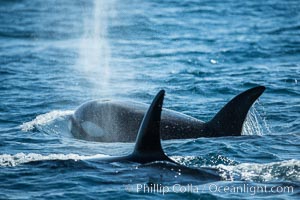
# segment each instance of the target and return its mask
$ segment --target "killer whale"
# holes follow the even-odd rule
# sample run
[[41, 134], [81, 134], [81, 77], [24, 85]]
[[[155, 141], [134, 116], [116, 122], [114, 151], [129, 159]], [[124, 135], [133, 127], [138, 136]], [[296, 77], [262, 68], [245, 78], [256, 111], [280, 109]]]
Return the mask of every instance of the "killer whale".
[[165, 91], [161, 89], [155, 97], [147, 112], [144, 116], [141, 124], [138, 131], [133, 152], [129, 155], [120, 157], [110, 157], [99, 160], [102, 161], [111, 162], [118, 161], [116, 162], [124, 161], [128, 161], [132, 162], [143, 163], [141, 164], [157, 161], [166, 161], [170, 162], [175, 163], [175, 162], [165, 155], [161, 145], [160, 133], [160, 129], [161, 113], [164, 96]]
[[[123, 101], [107, 101], [93, 100], [85, 103], [78, 107], [74, 113], [70, 118], [70, 131], [75, 138], [93, 141], [106, 142], [131, 142], [135, 141], [136, 135], [144, 115], [149, 105], [135, 102]], [[161, 118], [161, 136], [163, 140], [172, 139], [183, 139], [188, 138], [211, 137], [234, 136], [240, 136], [242, 131], [244, 121], [250, 108], [259, 96], [264, 92], [265, 88], [264, 86], [258, 86], [242, 92], [231, 100], [209, 121], [205, 122], [184, 114], [168, 109], [163, 109]]]
[[159, 161], [166, 161], [172, 164], [172, 169], [175, 167], [179, 167], [182, 172], [193, 173], [195, 176], [196, 174], [203, 179], [216, 180], [221, 180], [220, 176], [217, 169], [202, 167], [199, 169], [187, 167], [177, 163], [171, 159], [165, 154], [161, 145], [161, 131], [160, 127], [161, 123], [161, 114], [165, 91], [161, 89], [157, 94], [153, 100], [145, 115], [144, 116], [136, 137], [135, 146], [133, 151], [130, 155], [122, 156], [113, 156], [101, 158], [101, 159], [97, 158], [97, 162], [132, 162], [144, 164]]
[[[108, 164], [116, 162], [120, 163], [124, 163], [128, 162], [129, 164], [133, 163], [148, 164], [149, 162], [149, 166], [157, 168], [169, 169], [172, 171], [179, 171], [183, 174], [190, 176], [196, 177], [204, 181], [209, 181], [213, 180], [217, 181], [222, 179], [218, 171], [218, 169], [206, 167], [195, 168], [182, 165], [176, 162], [167, 156], [164, 151], [161, 144], [161, 131], [160, 127], [161, 123], [161, 114], [165, 91], [161, 90], [156, 95], [143, 118], [142, 122], [140, 126], [136, 137], [135, 144], [133, 151], [129, 155], [121, 156], [101, 156], [101, 157], [85, 159], [84, 162], [95, 163]], [[31, 165], [42, 165], [42, 166], [50, 164], [56, 167], [63, 161], [59, 159], [55, 160], [36, 160], [25, 163]], [[67, 163], [73, 163], [74, 160], [70, 159]], [[77, 168], [78, 163], [76, 163]]]

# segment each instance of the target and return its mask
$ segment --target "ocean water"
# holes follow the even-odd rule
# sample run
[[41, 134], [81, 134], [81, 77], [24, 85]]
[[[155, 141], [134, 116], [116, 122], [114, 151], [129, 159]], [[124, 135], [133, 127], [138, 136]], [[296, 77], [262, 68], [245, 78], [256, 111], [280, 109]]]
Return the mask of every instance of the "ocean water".
[[[1, 0], [0, 5], [0, 145], [0, 199], [199, 199], [299, 199], [300, 173], [300, 3], [296, 0], [235, 1], [169, 0], [163, 1], [153, 0], [75, 1], [57, 0], [49, 1]], [[169, 163], [159, 162], [142, 165], [133, 163], [98, 163], [97, 159], [107, 155], [122, 155], [131, 153], [134, 143], [101, 143], [74, 139], [69, 132], [67, 119], [81, 103], [93, 99], [120, 99], [150, 103], [155, 93], [161, 89], [166, 90], [164, 107], [182, 112], [205, 121], [213, 117], [219, 109], [235, 95], [256, 85], [264, 85], [267, 89], [250, 111], [241, 137], [204, 138], [163, 141], [163, 148], [170, 157], [190, 169], [181, 168]], [[199, 174], [198, 170], [204, 167], [215, 170], [221, 175], [222, 181], [211, 180]]]

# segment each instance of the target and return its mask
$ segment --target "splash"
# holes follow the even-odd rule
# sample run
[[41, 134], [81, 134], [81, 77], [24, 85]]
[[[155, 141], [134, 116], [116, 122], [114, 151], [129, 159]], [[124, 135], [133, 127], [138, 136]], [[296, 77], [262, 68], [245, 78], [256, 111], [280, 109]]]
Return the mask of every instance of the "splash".
[[39, 126], [44, 126], [49, 124], [53, 122], [58, 119], [66, 119], [64, 118], [72, 114], [73, 114], [74, 111], [69, 110], [65, 111], [57, 110], [55, 110], [48, 113], [37, 116], [34, 120], [24, 123], [21, 125], [20, 126], [21, 130], [26, 132], [29, 131], [30, 131]]
[[260, 136], [271, 133], [269, 126], [267, 123], [266, 118], [264, 117], [257, 111], [256, 106], [259, 105], [260, 105], [258, 100], [257, 102], [254, 103], [247, 116], [243, 126], [242, 135], [260, 135]]
[[264, 182], [268, 181], [281, 180], [296, 181], [300, 181], [300, 170], [299, 172], [300, 161], [294, 159], [277, 162], [265, 163], [266, 164], [250, 163], [239, 163], [235, 161], [228, 158], [222, 156], [218, 156], [209, 160], [205, 158], [201, 157], [193, 156], [172, 156], [171, 158], [176, 162], [182, 165], [195, 168], [208, 167], [218, 169], [219, 173], [223, 180], [232, 181], [240, 180], [247, 181]]
[[81, 155], [77, 154], [54, 154], [44, 155], [33, 153], [26, 154], [24, 153], [17, 153], [19, 154], [12, 155], [8, 154], [4, 154], [0, 155], [0, 166], [3, 167], [13, 167], [18, 165], [27, 163], [35, 161], [56, 160], [76, 160], [74, 161], [82, 160], [95, 159], [105, 157], [107, 156], [103, 154], [98, 154], [86, 156]]
[[208, 158], [207, 158], [199, 156], [172, 156], [171, 158], [176, 162], [186, 166], [197, 167], [195, 168], [206, 166], [214, 166], [219, 164], [230, 165], [238, 164], [235, 160], [231, 160], [230, 158], [220, 155], [213, 155]]
[[231, 165], [227, 166], [223, 164], [217, 165], [216, 167], [220, 172], [222, 177], [226, 180], [232, 181], [237, 179], [244, 180], [248, 180], [260, 182], [272, 181], [277, 180], [281, 180], [300, 181], [300, 170], [299, 172], [300, 161], [292, 159], [293, 160], [287, 160], [279, 162], [274, 162], [265, 164], [249, 163], [244, 163], [236, 165]]
[[108, 29], [108, 25], [109, 17], [114, 13], [113, 10], [114, 1], [94, 0], [93, 5], [92, 11], [90, 14], [90, 10], [84, 10], [85, 14], [84, 24], [83, 28], [84, 33], [79, 44], [79, 55], [76, 66], [77, 64], [78, 69], [84, 73], [85, 77], [98, 86], [102, 87], [107, 87], [108, 82], [110, 77], [110, 63], [111, 57], [109, 41], [107, 35]]

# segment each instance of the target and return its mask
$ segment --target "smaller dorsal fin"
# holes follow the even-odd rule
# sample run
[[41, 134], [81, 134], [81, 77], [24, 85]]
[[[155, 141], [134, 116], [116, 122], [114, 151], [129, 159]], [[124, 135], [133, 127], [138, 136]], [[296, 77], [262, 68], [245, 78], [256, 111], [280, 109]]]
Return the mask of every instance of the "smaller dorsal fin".
[[223, 136], [237, 136], [241, 135], [243, 124], [247, 116], [249, 110], [252, 105], [260, 95], [264, 92], [265, 88], [264, 86], [259, 86], [249, 89], [235, 97], [230, 101], [217, 113], [213, 119], [206, 124], [206, 132], [211, 134], [210, 136], [218, 137]]
[[165, 154], [163, 150], [161, 145], [160, 132], [160, 128], [161, 114], [164, 97], [165, 92], [166, 91], [162, 90], [158, 92], [144, 117], [140, 126], [136, 140], [135, 147], [133, 152], [130, 157], [130, 160], [134, 161], [139, 160], [139, 162], [143, 161], [144, 163], [149, 162], [163, 160], [171, 161]]

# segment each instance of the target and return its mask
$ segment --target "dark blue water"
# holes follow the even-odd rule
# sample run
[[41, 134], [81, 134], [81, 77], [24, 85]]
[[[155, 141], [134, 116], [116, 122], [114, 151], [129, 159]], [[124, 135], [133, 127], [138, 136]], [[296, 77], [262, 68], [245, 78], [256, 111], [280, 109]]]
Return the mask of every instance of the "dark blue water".
[[[117, 0], [113, 1], [67, 1], [59, 0], [49, 1], [1, 0], [0, 5], [0, 153], [0, 199], [114, 199], [118, 198], [141, 199], [298, 199], [300, 182], [300, 14], [300, 5], [298, 1], [257, 0], [249, 1], [198, 1], [194, 0], [158, 1]], [[83, 102], [93, 99], [122, 99], [150, 103], [155, 93], [162, 88], [166, 90], [165, 107], [208, 121], [226, 102], [239, 93], [256, 85], [263, 85], [268, 88], [251, 110], [245, 124], [242, 137], [206, 138], [164, 141], [163, 146], [166, 153], [179, 163], [193, 169], [182, 169], [168, 163], [152, 163], [144, 165], [129, 163], [99, 164], [96, 159], [105, 155], [122, 155], [130, 153], [133, 147], [132, 143], [102, 143], [82, 141], [73, 138], [68, 131], [67, 117]], [[197, 170], [205, 167], [217, 170], [223, 181], [214, 181], [199, 175]], [[158, 184], [169, 191], [135, 191], [144, 184]], [[246, 189], [238, 191], [232, 191], [238, 187]], [[258, 191], [259, 186], [267, 189]]]

